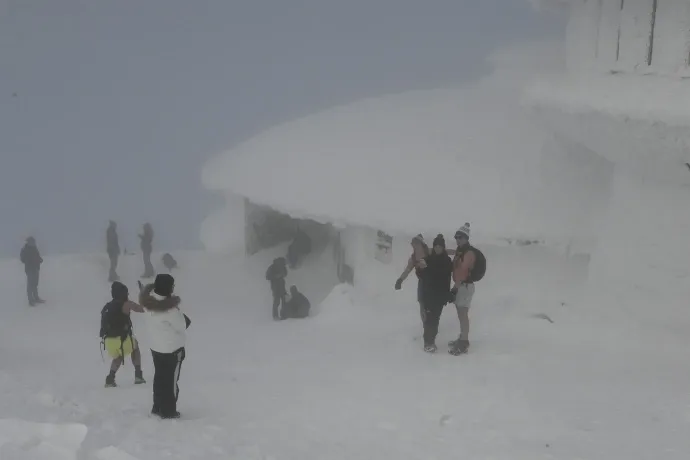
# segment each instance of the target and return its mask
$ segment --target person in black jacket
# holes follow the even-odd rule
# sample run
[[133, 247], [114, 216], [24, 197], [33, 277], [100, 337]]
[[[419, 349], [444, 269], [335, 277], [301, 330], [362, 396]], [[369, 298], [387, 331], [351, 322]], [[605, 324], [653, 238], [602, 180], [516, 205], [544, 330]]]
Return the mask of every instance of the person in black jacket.
[[424, 351], [432, 353], [437, 350], [435, 342], [438, 331], [439, 323], [443, 308], [450, 299], [450, 288], [453, 266], [452, 261], [446, 252], [446, 247], [444, 237], [440, 234], [433, 240], [433, 249], [430, 255], [424, 258], [420, 265], [423, 301], [423, 305], [425, 309], [424, 328]]
[[296, 319], [301, 319], [309, 316], [310, 307], [310, 303], [304, 294], [303, 294], [293, 285], [290, 289], [290, 293], [287, 297], [287, 299], [281, 311], [281, 319], [287, 319], [291, 318]]
[[285, 302], [285, 297], [287, 293], [285, 279], [287, 275], [286, 259], [282, 257], [274, 259], [272, 265], [266, 270], [266, 280], [269, 280], [273, 298], [273, 304], [272, 313], [274, 321], [280, 319], [279, 309]]
[[38, 292], [39, 278], [40, 268], [43, 260], [37, 247], [34, 237], [28, 237], [20, 253], [20, 261], [24, 264], [27, 281], [27, 293], [29, 305], [34, 306], [45, 302], [39, 297]]

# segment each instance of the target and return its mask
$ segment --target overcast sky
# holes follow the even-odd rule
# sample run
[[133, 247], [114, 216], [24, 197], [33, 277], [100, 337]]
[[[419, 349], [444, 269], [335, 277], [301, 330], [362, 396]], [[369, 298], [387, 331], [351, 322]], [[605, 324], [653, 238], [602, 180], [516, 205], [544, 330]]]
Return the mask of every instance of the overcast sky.
[[444, 86], [474, 79], [486, 72], [483, 57], [499, 46], [544, 37], [560, 39], [564, 26], [557, 18], [532, 11], [525, 0], [79, 0], [0, 0], [0, 255], [16, 255], [27, 234], [35, 235], [44, 253], [103, 250], [107, 219], [118, 220], [123, 245], [135, 248], [139, 227], [147, 220], [153, 224], [159, 248], [199, 248], [199, 226], [205, 216], [219, 201], [200, 186], [200, 170], [205, 159], [279, 122], [364, 97], [399, 91]]

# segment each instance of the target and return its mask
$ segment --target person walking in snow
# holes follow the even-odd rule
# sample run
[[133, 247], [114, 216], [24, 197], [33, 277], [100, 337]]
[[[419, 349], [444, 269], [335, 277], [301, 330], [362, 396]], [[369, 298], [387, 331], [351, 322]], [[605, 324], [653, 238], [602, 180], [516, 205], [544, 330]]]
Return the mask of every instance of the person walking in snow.
[[138, 343], [133, 333], [133, 327], [130, 315], [132, 311], [143, 313], [145, 309], [138, 304], [129, 300], [129, 294], [127, 286], [115, 280], [111, 286], [111, 292], [112, 300], [101, 310], [101, 321], [100, 336], [102, 340], [102, 346], [112, 359], [109, 373], [105, 381], [105, 388], [117, 386], [115, 379], [116, 373], [125, 360], [126, 356], [131, 355], [131, 360], [135, 370], [134, 384], [141, 384], [145, 383], [141, 366], [141, 355]]
[[420, 316], [423, 326], [425, 322], [425, 308], [423, 304], [423, 288], [421, 280], [421, 269], [419, 266], [419, 262], [430, 254], [429, 248], [424, 241], [422, 234], [419, 234], [411, 240], [412, 252], [405, 269], [401, 275], [397, 280], [395, 284], [395, 290], [401, 290], [403, 282], [414, 269], [418, 279], [417, 298], [420, 308]]
[[424, 321], [424, 351], [431, 353], [436, 352], [437, 348], [435, 341], [438, 331], [439, 323], [443, 308], [449, 301], [451, 278], [454, 263], [446, 252], [446, 245], [443, 235], [439, 234], [434, 240], [431, 254], [420, 261], [419, 265], [421, 274], [422, 294], [422, 303], [425, 310]]
[[154, 367], [153, 396], [153, 405], [151, 413], [164, 419], [179, 418], [180, 414], [177, 410], [177, 405], [179, 394], [179, 387], [178, 383], [182, 364], [186, 356], [186, 330], [191, 323], [190, 319], [180, 311], [180, 298], [173, 295], [175, 283], [174, 278], [168, 274], [158, 274], [155, 279], [154, 283], [141, 288], [140, 297], [140, 303], [148, 312], [147, 320]]
[[449, 352], [454, 355], [459, 355], [467, 352], [469, 347], [469, 334], [470, 330], [469, 311], [475, 291], [475, 286], [471, 275], [475, 266], [476, 258], [475, 252], [469, 242], [470, 234], [470, 223], [465, 223], [455, 234], [455, 238], [457, 245], [453, 261], [453, 279], [454, 285], [452, 289], [450, 298], [453, 302], [456, 308], [460, 324], [461, 333], [458, 339], [449, 343], [450, 348]]
[[24, 264], [27, 281], [27, 292], [28, 302], [30, 306], [34, 306], [45, 302], [39, 297], [38, 293], [39, 277], [41, 265], [43, 260], [37, 247], [36, 242], [34, 237], [30, 236], [26, 240], [25, 244], [20, 252], [20, 261]]
[[285, 304], [285, 297], [287, 293], [286, 288], [286, 279], [287, 274], [286, 259], [282, 257], [274, 259], [274, 260], [267, 270], [265, 276], [266, 280], [269, 281], [273, 298], [272, 316], [274, 320], [280, 320], [280, 315], [279, 308]]
[[120, 252], [119, 240], [117, 232], [117, 225], [114, 221], [110, 220], [106, 233], [106, 247], [110, 262], [109, 277], [110, 282], [118, 281], [119, 277], [117, 273], [117, 269]]
[[151, 262], [151, 256], [153, 248], [152, 245], [154, 234], [152, 227], [150, 223], [145, 223], [143, 227], [143, 233], [138, 235], [140, 239], [140, 243], [143, 256], [144, 265], [145, 269], [142, 278], [152, 278], [155, 274], [153, 266]]

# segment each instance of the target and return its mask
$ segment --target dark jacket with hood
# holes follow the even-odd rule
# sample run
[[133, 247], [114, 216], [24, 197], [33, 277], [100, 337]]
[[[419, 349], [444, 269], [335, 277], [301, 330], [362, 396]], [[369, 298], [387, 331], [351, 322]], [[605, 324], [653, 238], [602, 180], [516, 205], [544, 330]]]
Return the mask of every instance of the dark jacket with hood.
[[[432, 247], [431, 254], [424, 258], [427, 267], [421, 270], [421, 280], [423, 287], [422, 295], [425, 301], [438, 304], [445, 304], [450, 294], [451, 279], [453, 268], [453, 263], [451, 259], [444, 250], [441, 254], [437, 254]], [[445, 242], [440, 235], [434, 241], [434, 246], [441, 245], [445, 249]]]
[[22, 249], [20, 253], [20, 260], [25, 266], [25, 271], [39, 271], [43, 260], [38, 249], [35, 244], [31, 244], [30, 242], [27, 242]]
[[286, 260], [283, 258], [277, 258], [267, 270], [265, 278], [270, 282], [271, 289], [274, 295], [282, 296], [287, 293], [285, 279], [287, 275]]

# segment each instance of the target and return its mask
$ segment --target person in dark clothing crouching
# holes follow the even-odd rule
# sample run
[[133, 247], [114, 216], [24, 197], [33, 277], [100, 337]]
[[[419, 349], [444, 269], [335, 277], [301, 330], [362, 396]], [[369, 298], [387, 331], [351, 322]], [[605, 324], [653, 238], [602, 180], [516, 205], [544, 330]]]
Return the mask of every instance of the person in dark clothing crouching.
[[281, 319], [287, 319], [291, 318], [296, 319], [301, 319], [309, 316], [310, 307], [310, 303], [306, 296], [297, 290], [296, 286], [292, 285], [290, 289], [290, 294], [287, 296], [285, 304], [281, 311]]
[[453, 267], [452, 259], [447, 255], [444, 237], [440, 234], [433, 240], [433, 249], [430, 255], [424, 258], [420, 265], [421, 269], [421, 274], [423, 305], [425, 309], [424, 328], [424, 351], [432, 353], [437, 350], [435, 342], [438, 331], [440, 318], [445, 304], [449, 302], [451, 278]]
[[270, 283], [273, 299], [272, 315], [274, 320], [280, 320], [280, 314], [279, 307], [284, 306], [285, 302], [285, 297], [287, 293], [285, 279], [287, 275], [286, 259], [282, 257], [274, 259], [271, 266], [267, 269], [265, 277]]
[[180, 311], [180, 297], [173, 296], [174, 286], [174, 278], [168, 274], [158, 274], [154, 283], [143, 288], [140, 294], [140, 303], [148, 312], [148, 319], [149, 337], [154, 367], [153, 394], [153, 403], [152, 414], [165, 418], [179, 418], [180, 414], [177, 410], [177, 404], [179, 392], [178, 382], [182, 363], [185, 357], [186, 330], [192, 321]]

